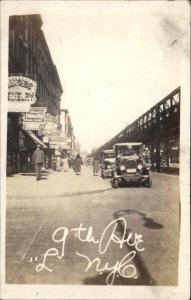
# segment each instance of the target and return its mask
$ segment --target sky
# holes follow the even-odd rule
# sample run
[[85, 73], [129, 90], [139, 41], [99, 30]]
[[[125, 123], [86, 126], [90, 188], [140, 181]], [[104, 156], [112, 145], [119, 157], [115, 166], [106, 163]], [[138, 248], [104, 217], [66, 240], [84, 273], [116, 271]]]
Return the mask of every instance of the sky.
[[179, 3], [160, 1], [143, 2], [129, 1], [111, 1], [107, 2], [101, 1], [84, 1], [77, 3], [73, 1], [66, 1], [43, 4], [44, 1], [37, 1], [38, 5], [32, 9], [30, 13], [40, 13], [43, 21], [43, 31], [54, 62], [57, 68], [64, 92], [62, 96], [61, 107], [68, 109], [74, 129], [74, 133], [79, 141], [82, 150], [89, 150], [100, 146], [109, 140], [137, 118], [175, 89], [181, 84], [184, 63], [189, 60], [189, 38], [188, 34], [189, 15], [185, 13], [185, 8]]

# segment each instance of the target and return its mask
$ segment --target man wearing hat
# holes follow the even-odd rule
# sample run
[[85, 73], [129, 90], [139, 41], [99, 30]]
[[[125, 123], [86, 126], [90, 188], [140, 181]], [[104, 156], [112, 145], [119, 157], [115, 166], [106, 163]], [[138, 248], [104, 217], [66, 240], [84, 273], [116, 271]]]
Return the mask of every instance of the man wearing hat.
[[36, 165], [35, 166], [36, 180], [40, 180], [41, 176], [41, 173], [42, 167], [44, 163], [44, 154], [43, 150], [40, 149], [40, 145], [38, 144], [35, 151], [34, 152], [32, 158], [32, 164]]

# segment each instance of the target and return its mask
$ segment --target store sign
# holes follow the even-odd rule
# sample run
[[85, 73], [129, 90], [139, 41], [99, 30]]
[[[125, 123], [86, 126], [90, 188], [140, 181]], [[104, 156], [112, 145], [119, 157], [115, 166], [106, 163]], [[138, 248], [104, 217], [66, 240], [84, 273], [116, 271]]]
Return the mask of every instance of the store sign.
[[46, 113], [45, 115], [45, 119], [46, 125], [44, 129], [45, 130], [45, 134], [50, 135], [52, 134], [55, 135], [59, 133], [59, 124], [58, 119], [57, 117], [50, 114], [51, 113]]
[[59, 150], [59, 148], [64, 149], [69, 149], [69, 148], [65, 140], [61, 135], [57, 136], [50, 136], [49, 143], [49, 147], [52, 148], [58, 147]]
[[26, 130], [36, 130], [43, 129], [45, 125], [45, 115], [47, 108], [45, 107], [31, 107], [29, 111], [30, 112], [25, 113], [23, 117], [23, 128]]
[[52, 141], [59, 142], [63, 141], [63, 138], [60, 136], [51, 136], [50, 139]]
[[58, 119], [58, 117], [56, 116], [51, 115], [50, 113], [46, 113], [46, 117], [45, 115], [47, 124], [48, 122], [57, 124], [58, 125], [59, 124]]
[[69, 147], [66, 142], [60, 142], [59, 144], [60, 148], [65, 149], [69, 149]]
[[11, 76], [10, 78], [9, 76], [8, 91], [8, 111], [11, 112], [29, 112], [31, 104], [34, 104], [36, 101], [36, 95], [37, 83], [34, 81], [26, 77], [20, 76]]
[[54, 142], [49, 142], [49, 148], [54, 149], [59, 149], [59, 148], [58, 144], [52, 143]]
[[59, 126], [58, 117], [54, 116], [49, 113], [46, 112], [45, 115], [45, 121], [44, 126], [42, 130], [42, 134], [39, 132], [40, 135], [44, 135], [49, 137], [54, 136], [58, 136], [60, 134], [60, 130]]

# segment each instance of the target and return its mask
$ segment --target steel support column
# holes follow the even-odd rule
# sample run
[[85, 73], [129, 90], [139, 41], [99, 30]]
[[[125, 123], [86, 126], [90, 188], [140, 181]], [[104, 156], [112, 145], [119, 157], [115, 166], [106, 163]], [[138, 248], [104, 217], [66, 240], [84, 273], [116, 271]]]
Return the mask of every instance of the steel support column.
[[159, 110], [157, 107], [156, 114], [156, 130], [155, 135], [156, 151], [156, 168], [157, 172], [160, 172], [160, 163], [161, 159], [160, 154], [160, 117]]

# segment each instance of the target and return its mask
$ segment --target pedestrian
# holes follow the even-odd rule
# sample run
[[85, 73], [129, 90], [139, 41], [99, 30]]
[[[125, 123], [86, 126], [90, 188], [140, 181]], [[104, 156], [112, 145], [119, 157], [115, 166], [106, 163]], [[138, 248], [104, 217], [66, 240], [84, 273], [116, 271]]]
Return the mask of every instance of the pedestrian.
[[73, 168], [73, 162], [74, 160], [72, 156], [69, 156], [68, 159], [68, 165], [70, 169]]
[[76, 175], [80, 175], [81, 173], [81, 165], [83, 165], [83, 162], [81, 157], [79, 153], [78, 153], [75, 158], [74, 163], [74, 169], [76, 173]]
[[61, 157], [58, 155], [56, 158], [56, 171], [60, 171], [61, 169]]
[[99, 171], [99, 160], [96, 156], [93, 161], [93, 175], [97, 175]]
[[32, 164], [35, 165], [36, 180], [40, 180], [41, 176], [41, 173], [42, 167], [45, 161], [44, 153], [42, 149], [41, 151], [40, 145], [38, 144], [35, 151], [34, 152], [32, 158]]
[[65, 155], [62, 159], [63, 166], [63, 170], [64, 172], [68, 172], [69, 165], [68, 164], [68, 157], [66, 156]]

